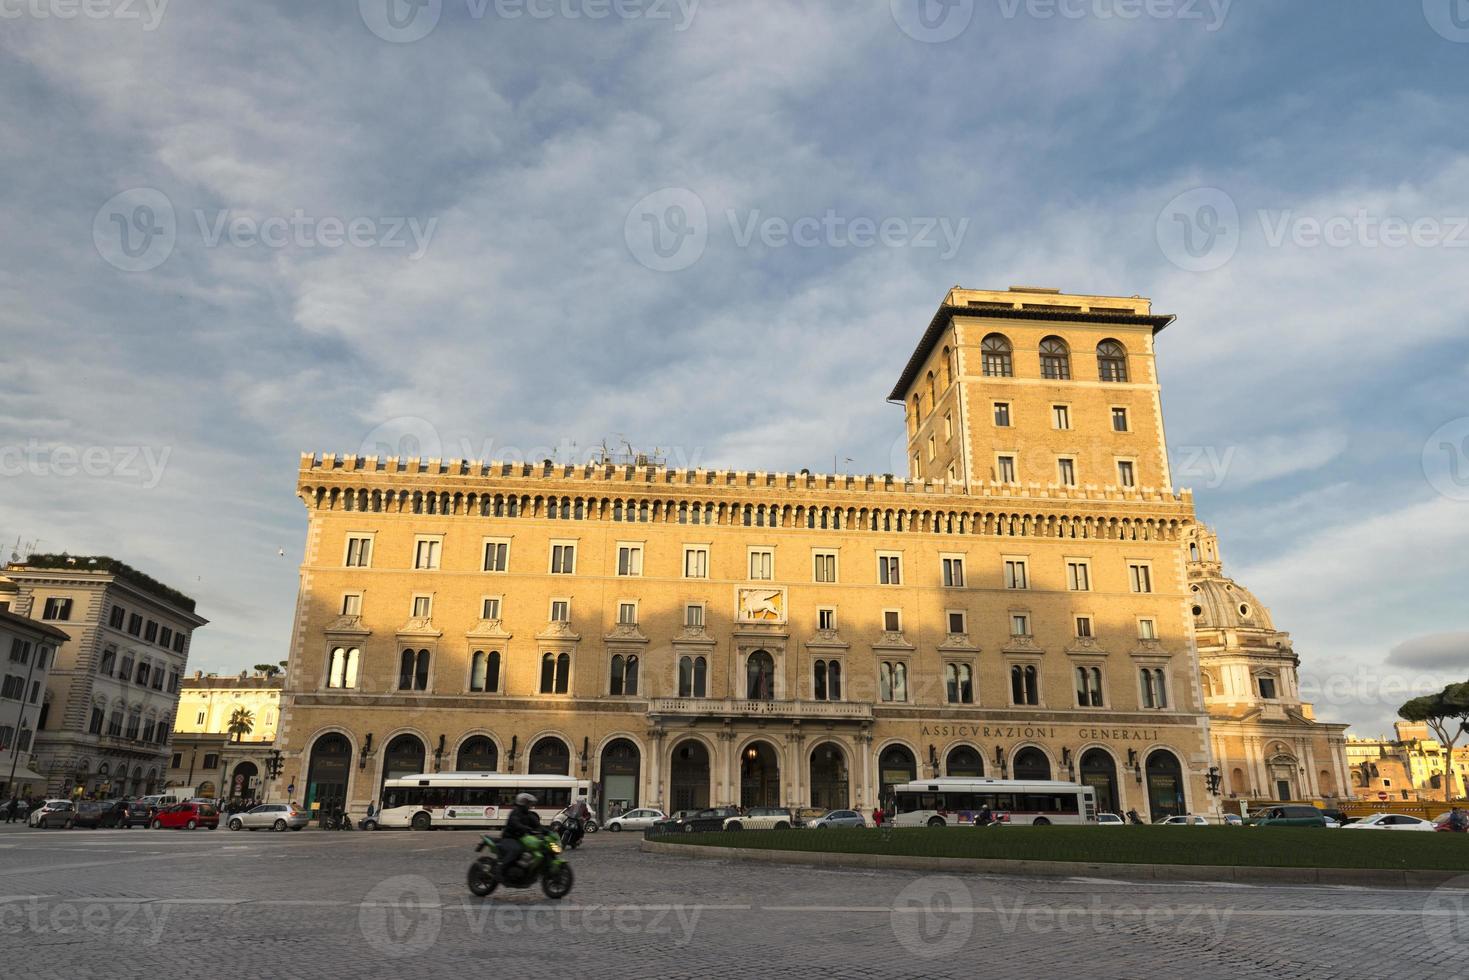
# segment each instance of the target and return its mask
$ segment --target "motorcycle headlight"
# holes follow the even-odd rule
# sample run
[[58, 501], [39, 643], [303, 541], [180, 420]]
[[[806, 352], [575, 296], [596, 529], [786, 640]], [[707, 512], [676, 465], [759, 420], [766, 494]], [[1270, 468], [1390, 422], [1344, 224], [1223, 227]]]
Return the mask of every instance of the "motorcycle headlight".
[[562, 846], [559, 841], [552, 840], [548, 842], [549, 850], [553, 853], [560, 853], [562, 850]]

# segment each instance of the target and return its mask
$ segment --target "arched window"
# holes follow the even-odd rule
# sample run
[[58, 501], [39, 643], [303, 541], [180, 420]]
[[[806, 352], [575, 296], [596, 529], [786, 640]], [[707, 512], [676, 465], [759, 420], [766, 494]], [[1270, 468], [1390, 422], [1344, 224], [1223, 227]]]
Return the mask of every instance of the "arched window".
[[563, 694], [568, 692], [570, 659], [567, 653], [555, 654], [547, 653], [542, 656], [541, 666], [540, 693], [547, 694]]
[[753, 700], [774, 700], [774, 661], [769, 653], [761, 649], [751, 654], [747, 661], [747, 698]]
[[937, 392], [934, 372], [929, 371], [926, 378], [929, 408], [930, 413], [935, 410], [937, 403]]
[[528, 769], [530, 774], [570, 775], [571, 759], [570, 750], [567, 744], [559, 738], [547, 736], [535, 743], [530, 752]]
[[921, 405], [920, 396], [915, 393], [912, 398], [910, 420], [910, 431], [916, 431], [921, 420]]
[[501, 656], [498, 651], [475, 651], [471, 657], [470, 690], [474, 692], [493, 692], [498, 691]]
[[947, 698], [949, 703], [960, 704], [972, 704], [973, 700], [972, 668], [968, 664], [956, 663], [948, 663], [946, 667], [946, 678]]
[[1028, 705], [1033, 706], [1038, 704], [1038, 677], [1036, 667], [1032, 665], [1016, 665], [1011, 667], [1012, 702], [1016, 705]]
[[1100, 667], [1076, 667], [1077, 689], [1077, 703], [1079, 707], [1100, 707], [1103, 703], [1101, 676]]
[[639, 661], [637, 655], [630, 655], [624, 656], [620, 654], [613, 656], [611, 662], [611, 671], [610, 694], [615, 695], [636, 695], [638, 691], [638, 681]]
[[1065, 342], [1059, 337], [1051, 336], [1041, 340], [1040, 347], [1041, 373], [1043, 378], [1054, 380], [1069, 380], [1071, 376], [1069, 358], [1069, 350]]
[[1144, 708], [1168, 708], [1168, 701], [1165, 672], [1160, 668], [1141, 668], [1140, 676], [1143, 704]]
[[339, 647], [332, 650], [328, 678], [328, 688], [352, 689], [356, 687], [358, 678], [360, 652], [359, 648], [343, 648]]
[[908, 699], [907, 694], [907, 668], [906, 663], [899, 661], [885, 661], [880, 663], [880, 691], [882, 695], [882, 700], [898, 703], [906, 703]]
[[815, 660], [814, 665], [813, 695], [815, 700], [827, 700], [827, 663], [822, 660]]
[[498, 760], [498, 750], [494, 742], [486, 736], [474, 736], [463, 743], [459, 750], [454, 770], [461, 772], [493, 772], [497, 770]]
[[941, 387], [946, 390], [952, 382], [954, 374], [952, 363], [952, 352], [950, 347], [946, 346], [943, 350], [943, 358], [941, 366]]
[[828, 676], [828, 700], [837, 701], [842, 700], [842, 664], [837, 661], [830, 661], [827, 666]]
[[1116, 340], [1107, 339], [1101, 342], [1097, 348], [1099, 379], [1105, 382], [1127, 382], [1128, 377], [1126, 349]]
[[679, 697], [706, 697], [707, 659], [701, 656], [695, 657], [685, 656], [680, 659], [679, 668]]
[[988, 377], [1013, 377], [1012, 347], [1007, 338], [1000, 334], [996, 333], [987, 336], [982, 340], [981, 349], [983, 374]]
[[1044, 781], [1052, 779], [1052, 775], [1050, 762], [1044, 752], [1034, 746], [1028, 746], [1016, 754], [1012, 767], [1014, 780], [1025, 780]]

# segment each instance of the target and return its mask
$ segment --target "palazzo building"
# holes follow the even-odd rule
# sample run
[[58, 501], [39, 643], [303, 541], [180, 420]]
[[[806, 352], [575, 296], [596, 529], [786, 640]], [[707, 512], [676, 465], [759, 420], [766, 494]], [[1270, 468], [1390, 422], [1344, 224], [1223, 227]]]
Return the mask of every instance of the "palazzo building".
[[285, 763], [276, 787], [303, 801], [344, 797], [359, 814], [389, 777], [442, 769], [567, 773], [595, 781], [600, 806], [804, 805], [874, 807], [893, 784], [933, 775], [1079, 779], [1097, 787], [1102, 808], [1150, 815], [1217, 810], [1184, 552], [1195, 521], [1191, 493], [1171, 487], [1155, 361], [1155, 338], [1174, 318], [1153, 313], [1148, 299], [954, 288], [942, 300], [890, 394], [905, 412], [911, 473], [893, 476], [665, 468], [657, 465], [526, 463], [304, 454], [296, 487], [309, 519], [278, 742]]
[[276, 673], [242, 671], [232, 676], [196, 672], [182, 681], [178, 704], [167, 783], [171, 787], [192, 787], [196, 795], [210, 798], [247, 800], [262, 799], [278, 725], [283, 679]]

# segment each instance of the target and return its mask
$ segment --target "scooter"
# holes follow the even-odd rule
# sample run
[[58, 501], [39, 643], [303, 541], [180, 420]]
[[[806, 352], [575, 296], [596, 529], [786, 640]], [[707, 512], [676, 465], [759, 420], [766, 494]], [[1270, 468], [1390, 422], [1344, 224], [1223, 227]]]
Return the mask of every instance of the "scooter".
[[487, 897], [502, 885], [513, 888], [530, 888], [539, 881], [545, 896], [556, 901], [570, 892], [574, 878], [571, 867], [562, 856], [562, 845], [555, 835], [544, 831], [538, 835], [529, 835], [521, 840], [524, 850], [514, 863], [502, 871], [500, 867], [500, 851], [497, 841], [488, 835], [484, 835], [475, 852], [489, 852], [486, 856], [476, 858], [467, 872], [467, 882], [470, 892], [478, 897]]
[[557, 831], [560, 842], [566, 849], [576, 849], [583, 840], [587, 829], [586, 823], [577, 817], [569, 817], [552, 826]]

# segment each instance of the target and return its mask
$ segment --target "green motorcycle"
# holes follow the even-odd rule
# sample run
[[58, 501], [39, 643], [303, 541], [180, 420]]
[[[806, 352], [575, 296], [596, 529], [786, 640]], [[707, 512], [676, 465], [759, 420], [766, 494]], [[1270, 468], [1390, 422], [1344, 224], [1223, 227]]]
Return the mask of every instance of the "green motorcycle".
[[572, 869], [562, 856], [563, 846], [553, 834], [544, 833], [521, 838], [523, 852], [514, 863], [502, 871], [500, 867], [500, 849], [497, 841], [486, 834], [476, 848], [477, 852], [490, 852], [485, 856], [476, 858], [468, 870], [467, 882], [470, 892], [479, 898], [489, 896], [501, 885], [514, 888], [529, 888], [539, 881], [545, 895], [552, 900], [561, 899], [570, 892], [574, 881]]

